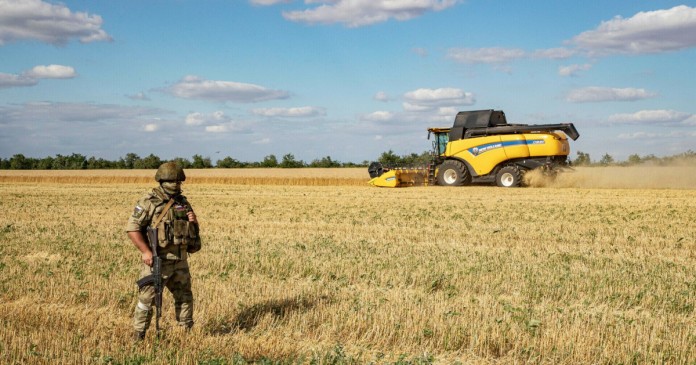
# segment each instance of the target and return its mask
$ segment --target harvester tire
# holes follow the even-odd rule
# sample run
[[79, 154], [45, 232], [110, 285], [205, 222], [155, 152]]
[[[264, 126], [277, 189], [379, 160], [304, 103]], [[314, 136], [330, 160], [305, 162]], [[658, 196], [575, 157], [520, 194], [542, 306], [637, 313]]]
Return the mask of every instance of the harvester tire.
[[520, 170], [517, 166], [513, 165], [506, 165], [499, 170], [496, 175], [496, 182], [497, 186], [502, 187], [520, 187], [522, 180], [522, 175]]
[[448, 160], [439, 165], [437, 176], [437, 184], [444, 186], [460, 186], [468, 184], [471, 179], [467, 167], [461, 162], [457, 160]]

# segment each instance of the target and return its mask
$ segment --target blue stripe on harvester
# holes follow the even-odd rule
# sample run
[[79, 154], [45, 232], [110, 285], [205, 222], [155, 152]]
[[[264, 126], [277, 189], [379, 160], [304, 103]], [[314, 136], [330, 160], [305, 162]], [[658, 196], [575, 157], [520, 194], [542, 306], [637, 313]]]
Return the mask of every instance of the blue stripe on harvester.
[[468, 150], [473, 156], [477, 156], [484, 153], [495, 149], [519, 145], [541, 144], [545, 144], [545, 140], [515, 140], [513, 141], [497, 142], [485, 144], [478, 146], [473, 147], [468, 149]]

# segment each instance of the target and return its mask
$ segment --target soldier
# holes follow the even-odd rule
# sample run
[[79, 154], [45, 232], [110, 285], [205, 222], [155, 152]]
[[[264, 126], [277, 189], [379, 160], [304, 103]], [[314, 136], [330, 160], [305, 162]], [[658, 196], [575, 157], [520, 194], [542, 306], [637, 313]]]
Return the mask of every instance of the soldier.
[[[181, 184], [186, 179], [183, 169], [174, 162], [161, 164], [155, 175], [155, 179], [160, 185], [144, 195], [138, 202], [128, 221], [126, 230], [129, 238], [140, 252], [142, 261], [140, 280], [152, 274], [153, 256], [144, 233], [148, 227], [157, 223], [158, 233], [157, 256], [161, 258], [161, 269], [164, 286], [171, 292], [174, 299], [177, 324], [189, 330], [193, 325], [193, 297], [191, 287], [191, 279], [187, 259], [188, 253], [197, 252], [201, 246], [197, 218], [185, 196], [181, 195]], [[134, 315], [134, 336], [136, 340], [143, 340], [152, 318], [155, 293], [153, 285], [147, 285], [140, 288]]]

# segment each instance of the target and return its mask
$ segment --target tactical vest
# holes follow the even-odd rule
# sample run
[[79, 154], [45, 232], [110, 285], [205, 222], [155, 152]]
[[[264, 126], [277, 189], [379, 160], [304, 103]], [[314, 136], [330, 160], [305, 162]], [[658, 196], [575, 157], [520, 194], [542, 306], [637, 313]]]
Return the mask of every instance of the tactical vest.
[[[185, 199], [175, 198], [174, 202], [163, 217], [157, 226], [158, 241], [158, 245], [163, 248], [173, 245], [180, 246], [194, 245], [198, 239], [198, 225], [192, 222], [189, 222], [187, 213], [193, 210]], [[165, 207], [164, 203], [161, 208], [155, 210], [155, 216], [159, 216]], [[152, 224], [156, 221], [153, 219]]]

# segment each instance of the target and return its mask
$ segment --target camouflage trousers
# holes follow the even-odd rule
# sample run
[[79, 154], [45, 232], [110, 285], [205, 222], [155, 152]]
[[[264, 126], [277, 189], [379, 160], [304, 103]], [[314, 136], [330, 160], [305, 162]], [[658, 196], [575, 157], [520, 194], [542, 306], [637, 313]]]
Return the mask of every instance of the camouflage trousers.
[[[175, 314], [178, 325], [188, 328], [193, 327], [193, 298], [191, 286], [191, 278], [187, 260], [162, 260], [161, 270], [165, 286], [171, 293], [174, 299]], [[138, 297], [138, 302], [135, 308], [133, 322], [135, 331], [141, 333], [145, 333], [150, 325], [154, 310], [154, 304], [155, 290], [151, 284], [140, 289]], [[139, 278], [143, 278], [151, 274], [151, 267], [143, 264], [141, 270]]]

